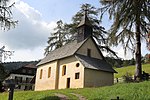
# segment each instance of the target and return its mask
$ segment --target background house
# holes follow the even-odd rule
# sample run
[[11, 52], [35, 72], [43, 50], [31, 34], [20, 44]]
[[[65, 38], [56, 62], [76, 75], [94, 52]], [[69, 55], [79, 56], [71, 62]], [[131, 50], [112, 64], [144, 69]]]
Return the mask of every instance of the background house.
[[[18, 66], [20, 67], [10, 72], [8, 76], [5, 80], [14, 79], [16, 86], [15, 90], [16, 89], [21, 90], [33, 90], [34, 88], [34, 83], [30, 83], [30, 82], [34, 76], [35, 76], [37, 67], [36, 66], [37, 62], [27, 62], [29, 63], [18, 64], [20, 65], [24, 65], [22, 66]], [[8, 63], [7, 64], [8, 66]]]

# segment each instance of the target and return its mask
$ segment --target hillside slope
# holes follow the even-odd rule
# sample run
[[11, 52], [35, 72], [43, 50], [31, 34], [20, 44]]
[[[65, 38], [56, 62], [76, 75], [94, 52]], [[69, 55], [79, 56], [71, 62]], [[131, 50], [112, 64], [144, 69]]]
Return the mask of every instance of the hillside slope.
[[[111, 86], [101, 87], [97, 88], [93, 88], [75, 89], [70, 89], [58, 90], [40, 91], [25, 91], [19, 92], [19, 91], [14, 93], [14, 100], [59, 100], [59, 98], [54, 94], [58, 93], [66, 95], [69, 99], [73, 100], [72, 99], [78, 100], [78, 99], [75, 95], [71, 95], [74, 93], [75, 94], [79, 94], [88, 99], [89, 100], [107, 100], [116, 99], [118, 95], [120, 99], [127, 100], [149, 100], [150, 98], [150, 85], [149, 87], [150, 81], [144, 81], [146, 82], [134, 83], [126, 83], [118, 84]], [[0, 94], [0, 100], [7, 100], [8, 98], [8, 93], [4, 93]]]
[[[126, 67], [118, 68], [114, 69], [119, 73], [115, 74], [115, 78], [119, 78], [123, 76], [124, 74], [125, 76], [127, 72], [128, 73], [132, 75], [134, 75], [135, 71], [135, 66], [130, 66]], [[142, 66], [142, 70], [145, 71], [145, 72], [150, 74], [150, 64], [145, 64], [143, 65]]]

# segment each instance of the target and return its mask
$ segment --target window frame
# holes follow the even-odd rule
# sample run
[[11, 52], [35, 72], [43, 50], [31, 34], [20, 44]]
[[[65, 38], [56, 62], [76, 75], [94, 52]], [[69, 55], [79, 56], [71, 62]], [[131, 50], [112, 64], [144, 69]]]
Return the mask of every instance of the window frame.
[[40, 79], [42, 79], [42, 78], [43, 74], [42, 76], [43, 72], [43, 69], [40, 69]]
[[91, 49], [87, 48], [87, 56], [91, 57]]
[[76, 72], [78, 73], [75, 73], [75, 79], [80, 79], [80, 72]]
[[80, 65], [80, 63], [76, 63], [76, 67], [79, 67]]
[[62, 68], [62, 76], [66, 75], [66, 65], [63, 65]]
[[48, 70], [48, 78], [52, 77], [51, 76], [51, 67], [49, 67]]

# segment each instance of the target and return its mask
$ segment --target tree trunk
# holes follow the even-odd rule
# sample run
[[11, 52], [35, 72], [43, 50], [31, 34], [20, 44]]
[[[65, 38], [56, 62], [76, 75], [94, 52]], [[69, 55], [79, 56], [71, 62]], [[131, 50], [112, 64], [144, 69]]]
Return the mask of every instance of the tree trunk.
[[141, 58], [141, 43], [140, 32], [140, 28], [138, 20], [136, 23], [136, 44], [135, 57], [136, 65], [135, 79], [138, 80], [136, 78], [139, 78], [141, 81], [142, 77], [142, 71]]
[[140, 4], [140, 0], [134, 0], [134, 6], [136, 9], [135, 8], [136, 16], [135, 30], [136, 28], [135, 32], [136, 31], [135, 35], [136, 33], [136, 46], [135, 55], [136, 69], [135, 75], [135, 80], [138, 80], [136, 78], [137, 78], [141, 80], [142, 80], [142, 72], [141, 57], [141, 38], [140, 34], [141, 36], [140, 23], [140, 13], [139, 12], [141, 11], [140, 7], [141, 9], [140, 5], [141, 6]]

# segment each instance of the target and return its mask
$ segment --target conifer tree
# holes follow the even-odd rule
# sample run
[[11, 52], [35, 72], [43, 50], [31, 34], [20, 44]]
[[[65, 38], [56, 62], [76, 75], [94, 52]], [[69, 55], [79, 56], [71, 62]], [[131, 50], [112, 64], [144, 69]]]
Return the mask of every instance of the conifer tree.
[[51, 35], [48, 39], [47, 44], [48, 42], [48, 45], [45, 49], [45, 54], [46, 56], [49, 52], [54, 50], [64, 45], [64, 43], [65, 45], [68, 40], [67, 39], [67, 35], [65, 34], [63, 21], [62, 20], [58, 20], [60, 21], [57, 21], [57, 27], [55, 28], [54, 29], [55, 32], [51, 33]]
[[103, 6], [101, 9], [102, 15], [107, 12], [109, 13], [109, 18], [112, 19], [113, 19], [113, 23], [111, 27], [109, 32], [110, 32], [108, 40], [109, 44], [113, 46], [116, 46], [121, 43], [126, 51], [128, 49], [132, 50], [135, 55], [136, 70], [135, 75], [135, 79], [140, 78], [138, 79], [142, 79], [142, 74], [141, 55], [141, 40], [143, 37], [144, 39], [147, 34], [150, 21], [150, 0], [102, 0], [100, 1]]

